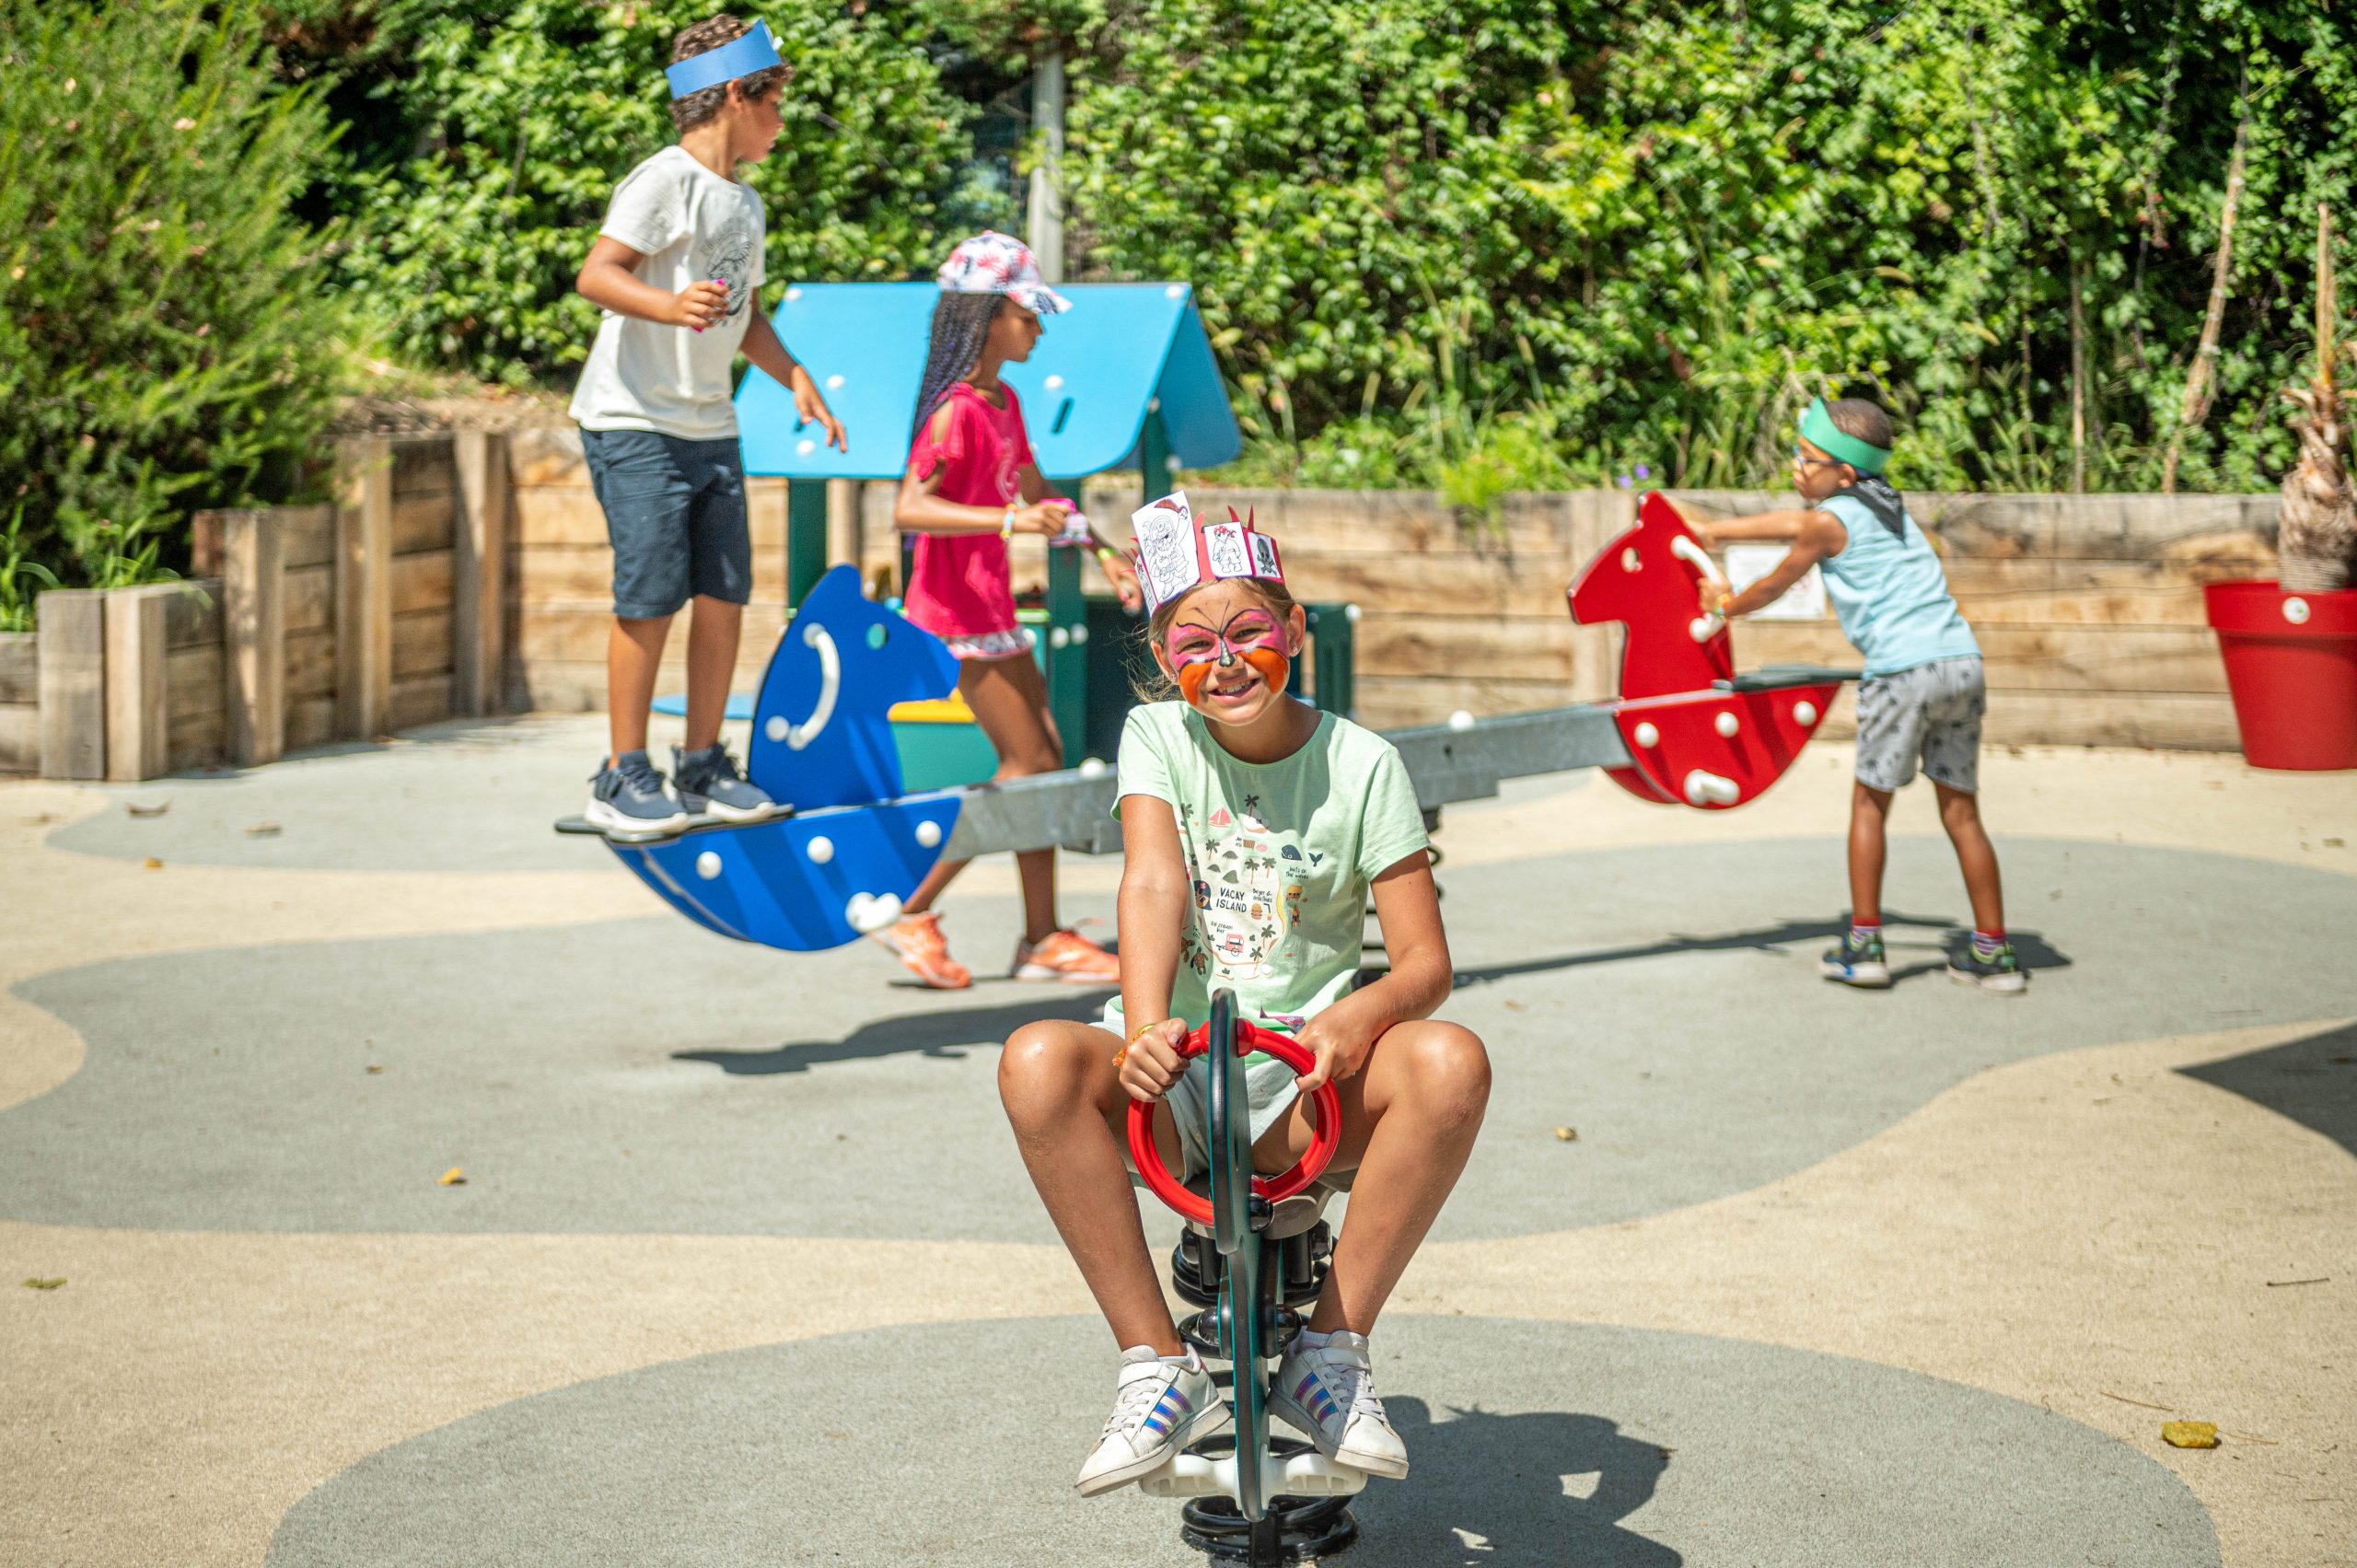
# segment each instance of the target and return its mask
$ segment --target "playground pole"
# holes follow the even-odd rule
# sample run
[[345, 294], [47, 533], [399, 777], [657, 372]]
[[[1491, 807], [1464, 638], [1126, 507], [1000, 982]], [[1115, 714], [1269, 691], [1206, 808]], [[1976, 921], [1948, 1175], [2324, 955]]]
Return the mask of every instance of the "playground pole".
[[792, 479], [788, 481], [785, 550], [785, 586], [788, 609], [798, 607], [828, 568], [827, 482], [819, 479]]

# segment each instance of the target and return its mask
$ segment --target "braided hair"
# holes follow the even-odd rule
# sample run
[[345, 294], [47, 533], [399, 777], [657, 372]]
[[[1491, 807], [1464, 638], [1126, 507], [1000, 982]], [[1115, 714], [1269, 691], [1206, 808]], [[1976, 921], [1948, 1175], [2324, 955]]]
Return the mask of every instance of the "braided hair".
[[972, 294], [944, 291], [937, 300], [932, 318], [929, 351], [921, 382], [910, 435], [911, 444], [954, 387], [976, 367], [986, 335], [1004, 296], [996, 294]]

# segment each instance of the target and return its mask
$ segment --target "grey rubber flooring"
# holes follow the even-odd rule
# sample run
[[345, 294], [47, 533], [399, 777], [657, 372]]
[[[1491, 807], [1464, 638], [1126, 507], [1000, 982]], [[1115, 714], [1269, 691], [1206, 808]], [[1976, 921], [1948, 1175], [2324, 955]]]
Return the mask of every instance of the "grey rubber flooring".
[[[652, 910], [647, 919], [575, 927], [207, 951], [96, 964], [33, 978], [18, 993], [81, 1031], [89, 1054], [74, 1079], [0, 1116], [0, 1214], [78, 1225], [269, 1231], [696, 1233], [1052, 1240], [996, 1105], [996, 1045], [1026, 1018], [1093, 1016], [1101, 994], [997, 981], [958, 996], [889, 985], [898, 967], [873, 945], [798, 957], [730, 944]], [[1436, 1237], [1492, 1237], [1626, 1220], [1751, 1189], [1862, 1142], [1974, 1072], [2027, 1055], [2121, 1040], [2357, 1012], [2357, 975], [2345, 961], [2353, 893], [2348, 878], [2198, 853], [2027, 840], [2004, 846], [2018, 939], [2038, 972], [2027, 997], [1996, 998], [1952, 985], [1937, 971], [1963, 900], [1945, 842], [1895, 840], [1889, 897], [1902, 981], [1889, 993], [1855, 993], [1817, 981], [1815, 965], [1842, 903], [1840, 843], [1800, 840], [1604, 852], [1443, 872], [1449, 935], [1464, 981], [1446, 1010], [1490, 1042], [1497, 1080], [1484, 1135]], [[949, 905], [957, 947], [980, 970], [1013, 946], [1013, 902], [976, 897]], [[450, 1166], [466, 1167], [467, 1186], [435, 1185]]]
[[[1713, 1568], [1752, 1564], [1818, 1568], [2197, 1568], [2220, 1561], [2207, 1516], [2164, 1468], [2077, 1423], [2002, 1396], [1863, 1362], [1730, 1341], [1580, 1325], [1397, 1316], [1376, 1337], [1378, 1385], [1412, 1458], [1406, 1481], [1374, 1481], [1356, 1504], [1363, 1537], [1341, 1560], [1359, 1568]], [[899, 1329], [769, 1347], [651, 1367], [499, 1406], [375, 1454], [319, 1488], [289, 1512], [268, 1551], [267, 1568], [720, 1568], [833, 1563], [1022, 1568], [1071, 1564], [1171, 1568], [1203, 1561], [1177, 1539], [1178, 1504], [1123, 1492], [1082, 1501], [1069, 1482], [1110, 1400], [1111, 1359], [1095, 1321], [1066, 1318]]]

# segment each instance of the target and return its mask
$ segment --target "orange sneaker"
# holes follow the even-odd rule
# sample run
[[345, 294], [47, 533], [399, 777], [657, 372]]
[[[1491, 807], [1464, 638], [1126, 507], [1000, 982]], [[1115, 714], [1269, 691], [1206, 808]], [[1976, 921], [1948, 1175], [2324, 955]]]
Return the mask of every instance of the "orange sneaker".
[[1119, 984], [1119, 958], [1072, 929], [1057, 930], [1037, 944], [1018, 942], [1012, 972], [1014, 979], [1027, 981], [1054, 981], [1072, 984], [1093, 985]]
[[924, 986], [936, 989], [953, 990], [968, 988], [971, 982], [970, 971], [949, 956], [937, 914], [930, 911], [902, 917], [873, 937], [894, 952]]

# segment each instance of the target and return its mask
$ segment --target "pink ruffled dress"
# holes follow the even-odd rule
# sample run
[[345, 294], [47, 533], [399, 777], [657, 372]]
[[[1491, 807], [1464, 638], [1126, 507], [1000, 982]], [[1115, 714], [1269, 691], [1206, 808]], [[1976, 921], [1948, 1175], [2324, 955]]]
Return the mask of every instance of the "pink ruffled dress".
[[[999, 658], [1028, 654], [1031, 639], [1016, 621], [1007, 543], [995, 533], [946, 535], [918, 534], [903, 610], [910, 621], [940, 637], [958, 658]], [[955, 383], [945, 403], [951, 414], [941, 440], [935, 440], [930, 417], [913, 439], [908, 462], [920, 481], [941, 471], [937, 495], [952, 503], [996, 508], [1022, 504], [1017, 475], [1033, 459], [1016, 392], [1002, 383], [1004, 408], [996, 407], [969, 384]]]

